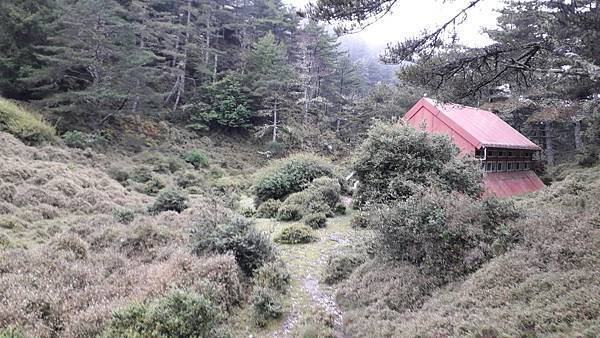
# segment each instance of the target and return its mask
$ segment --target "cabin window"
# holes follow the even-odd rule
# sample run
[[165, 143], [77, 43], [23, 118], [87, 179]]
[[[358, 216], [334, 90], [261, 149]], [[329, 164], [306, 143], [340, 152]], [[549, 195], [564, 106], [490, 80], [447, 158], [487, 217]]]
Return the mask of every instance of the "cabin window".
[[510, 157], [514, 156], [513, 155], [513, 153], [509, 151], [507, 156]]
[[502, 151], [499, 151], [498, 154], [499, 158], [500, 157], [504, 156]]

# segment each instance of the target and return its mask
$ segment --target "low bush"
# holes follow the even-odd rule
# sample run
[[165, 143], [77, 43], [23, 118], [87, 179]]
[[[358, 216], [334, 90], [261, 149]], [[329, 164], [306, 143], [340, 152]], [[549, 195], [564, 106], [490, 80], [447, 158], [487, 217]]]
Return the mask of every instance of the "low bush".
[[272, 199], [270, 199], [265, 201], [261, 204], [259, 206], [256, 210], [256, 216], [260, 218], [272, 218], [277, 216], [277, 213], [281, 205], [281, 201]]
[[25, 143], [31, 145], [37, 145], [46, 142], [51, 142], [56, 140], [56, 132], [54, 128], [42, 119], [26, 110], [13, 102], [0, 97], [0, 131], [5, 131], [15, 136]]
[[372, 223], [369, 218], [369, 212], [365, 211], [358, 211], [352, 218], [350, 223], [351, 227], [356, 228], [360, 228], [364, 229], [369, 227]]
[[81, 131], [75, 130], [65, 132], [62, 136], [61, 136], [65, 145], [72, 148], [76, 148], [83, 149], [99, 145], [105, 142], [105, 138], [101, 135], [97, 134], [86, 133]]
[[17, 192], [16, 186], [14, 184], [8, 183], [1, 183], [0, 186], [0, 201], [3, 201], [11, 203], [13, 199]]
[[379, 235], [380, 252], [386, 257], [415, 264], [429, 273], [448, 277], [465, 274], [474, 271], [491, 258], [505, 251], [519, 240], [520, 234], [507, 226], [507, 222], [514, 220], [519, 216], [511, 202], [490, 198], [482, 200], [475, 200], [459, 193], [448, 193], [437, 191], [428, 191], [422, 194], [412, 196], [406, 200], [388, 209], [382, 209], [371, 211], [376, 215], [370, 219]]
[[298, 215], [294, 215], [295, 220], [307, 215], [324, 213], [326, 217], [331, 217], [335, 215], [335, 208], [340, 200], [340, 186], [338, 181], [327, 177], [321, 177], [314, 180], [305, 190], [291, 194], [286, 198], [279, 211], [286, 210], [288, 215], [293, 210], [297, 210]]
[[188, 291], [173, 289], [165, 296], [156, 300], [148, 305], [134, 304], [120, 311], [115, 312], [103, 336], [106, 337], [218, 337], [227, 336], [221, 325], [223, 317], [217, 306], [204, 296], [200, 294]]
[[289, 288], [291, 277], [286, 265], [282, 260], [276, 260], [275, 261], [269, 262], [260, 267], [256, 272], [253, 278], [254, 285], [271, 289], [282, 294], [286, 294]]
[[5, 328], [0, 330], [0, 338], [24, 338], [28, 337], [23, 333], [23, 331], [18, 328], [11, 326]]
[[252, 306], [252, 313], [254, 322], [257, 326], [262, 327], [266, 326], [270, 320], [277, 319], [281, 317], [283, 313], [283, 309], [282, 298], [280, 294], [275, 292], [269, 288], [263, 287], [254, 287], [250, 296], [250, 302]]
[[176, 184], [180, 187], [184, 189], [195, 187], [201, 187], [205, 186], [205, 179], [201, 174], [196, 171], [188, 170], [184, 171], [180, 171], [175, 178]]
[[209, 164], [208, 158], [204, 154], [197, 150], [192, 150], [184, 155], [184, 160], [188, 163], [192, 164], [196, 169], [202, 168], [202, 167], [206, 168], [210, 165]]
[[326, 215], [323, 213], [313, 213], [315, 214], [310, 214], [304, 217], [304, 224], [305, 224], [313, 229], [318, 229], [326, 227], [327, 221]]
[[312, 233], [312, 229], [303, 225], [298, 225], [294, 224], [284, 228], [278, 235], [274, 238], [275, 242], [285, 244], [298, 244], [309, 243], [315, 241], [316, 237]]
[[311, 155], [300, 154], [274, 161], [267, 167], [258, 172], [253, 187], [253, 191], [256, 196], [257, 205], [269, 199], [284, 200], [289, 194], [300, 191], [316, 178], [324, 176], [333, 176], [333, 167], [329, 162], [322, 158]]
[[156, 251], [176, 238], [176, 234], [168, 228], [164, 226], [151, 223], [143, 223], [136, 226], [132, 229], [126, 232], [125, 236], [122, 237], [119, 243], [120, 250], [128, 257], [138, 257], [147, 260], [152, 260], [155, 256], [157, 252]]
[[144, 151], [136, 157], [143, 163], [150, 166], [153, 171], [166, 174], [170, 173], [174, 173], [184, 168], [186, 165], [185, 161], [179, 158], [180, 157], [166, 155], [158, 152], [154, 152]]
[[420, 131], [408, 125], [390, 125], [381, 123], [376, 125], [369, 131], [368, 136], [353, 160], [353, 167], [356, 178], [360, 183], [354, 194], [354, 201], [357, 206], [363, 206], [369, 204], [387, 203], [398, 200], [403, 200], [432, 186], [445, 191], [458, 191], [471, 196], [479, 196], [482, 191], [482, 184], [483, 174], [475, 162], [468, 159], [458, 157], [458, 149], [447, 136], [431, 134], [424, 131]]
[[57, 238], [57, 239], [54, 243], [55, 248], [60, 251], [69, 252], [75, 255], [76, 258], [83, 259], [88, 256], [88, 251], [89, 245], [83, 239], [78, 236], [74, 234], [66, 234]]
[[426, 275], [413, 265], [376, 259], [367, 262], [356, 268], [347, 280], [342, 281], [337, 287], [336, 301], [344, 311], [345, 332], [348, 336], [357, 337], [369, 336], [373, 332], [377, 332], [377, 336], [386, 337], [398, 337], [403, 335], [393, 331], [393, 324], [397, 322], [396, 317], [405, 312], [410, 313], [419, 309], [435, 289], [439, 286], [439, 282], [434, 278]]
[[160, 178], [156, 176], [152, 176], [152, 178], [144, 183], [141, 187], [139, 192], [149, 195], [154, 195], [156, 194], [165, 187], [165, 183]]
[[328, 284], [335, 284], [340, 282], [348, 278], [353, 271], [359, 266], [365, 262], [365, 256], [358, 254], [347, 254], [343, 255], [333, 255], [328, 258], [323, 277], [323, 281]]
[[152, 179], [153, 175], [152, 170], [149, 166], [143, 165], [141, 166], [137, 166], [131, 169], [129, 176], [134, 182], [143, 183], [145, 183]]
[[294, 337], [309, 338], [334, 338], [338, 336], [335, 331], [335, 319], [334, 315], [327, 311], [321, 305], [313, 308], [311, 312], [299, 324], [294, 333]]
[[110, 177], [122, 184], [126, 182], [130, 178], [130, 174], [128, 170], [127, 169], [120, 166], [113, 166], [108, 169], [108, 173]]
[[135, 215], [134, 211], [127, 209], [114, 209], [112, 213], [115, 220], [119, 222], [124, 224], [128, 224], [132, 222], [134, 220], [135, 216]]
[[279, 209], [277, 212], [277, 220], [282, 221], [294, 221], [298, 220], [302, 218], [302, 215], [300, 210], [298, 206], [295, 205], [283, 204]]
[[334, 213], [338, 215], [345, 215], [347, 211], [346, 205], [340, 202], [339, 202], [335, 204], [334, 209]]
[[182, 191], [170, 189], [167, 189], [160, 192], [157, 197], [154, 203], [150, 208], [149, 211], [153, 213], [158, 213], [166, 211], [173, 211], [180, 212], [188, 208], [188, 199], [186, 195]]
[[249, 220], [241, 217], [236, 217], [225, 224], [219, 225], [197, 225], [194, 229], [192, 237], [193, 252], [199, 255], [209, 253], [218, 253], [222, 254], [232, 252], [235, 257], [238, 264], [243, 272], [248, 276], [252, 276], [256, 270], [265, 264], [275, 259], [275, 251], [269, 239], [254, 228]]
[[257, 326], [264, 326], [272, 319], [279, 318], [283, 313], [283, 309], [282, 300], [284, 295], [288, 292], [290, 281], [290, 275], [284, 263], [280, 260], [276, 260], [265, 264], [260, 268], [256, 272], [253, 279], [253, 289], [250, 298], [250, 302], [252, 305], [252, 312], [254, 321]]

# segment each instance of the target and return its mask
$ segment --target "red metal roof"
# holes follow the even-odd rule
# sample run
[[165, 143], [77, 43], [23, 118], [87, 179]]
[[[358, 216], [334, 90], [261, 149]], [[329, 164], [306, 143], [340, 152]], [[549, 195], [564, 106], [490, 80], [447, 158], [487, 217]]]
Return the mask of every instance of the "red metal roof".
[[487, 173], [484, 178], [485, 194], [495, 194], [499, 197], [507, 197], [529, 193], [539, 190], [545, 187], [543, 183], [533, 171], [530, 170], [526, 171], [502, 172], [495, 172]]
[[405, 119], [408, 120], [423, 106], [437, 111], [432, 113], [436, 114], [439, 119], [443, 121], [477, 148], [486, 147], [491, 147], [521, 149], [540, 150], [542, 149], [520, 133], [493, 113], [488, 111], [471, 107], [449, 103], [440, 103], [428, 98], [423, 98], [406, 114]]

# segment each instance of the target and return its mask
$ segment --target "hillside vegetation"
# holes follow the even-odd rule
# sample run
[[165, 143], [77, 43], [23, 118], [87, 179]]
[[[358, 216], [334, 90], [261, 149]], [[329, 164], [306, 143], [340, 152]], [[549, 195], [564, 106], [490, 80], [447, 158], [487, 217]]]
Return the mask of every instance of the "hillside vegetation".
[[[454, 13], [446, 13], [443, 0], [427, 3], [390, 0], [315, 0], [300, 10], [281, 0], [1, 0], [0, 5], [0, 338], [69, 338], [266, 337], [273, 338], [424, 337], [519, 338], [600, 337], [600, 8], [597, 0], [548, 1], [542, 0], [498, 2], [495, 28], [482, 29], [480, 39], [464, 40], [460, 27], [485, 0], [473, 0]], [[530, 195], [502, 198], [484, 193], [482, 160], [463, 154], [449, 136], [433, 134], [408, 126], [401, 118], [422, 96], [447, 104], [456, 103], [490, 110], [540, 147], [529, 164], [548, 186]], [[449, 15], [437, 28], [427, 21], [422, 34], [389, 45], [381, 57], [353, 34], [338, 40], [339, 34], [360, 31], [392, 12], [433, 11]], [[487, 46], [462, 45], [476, 41], [489, 41]], [[393, 41], [399, 29], [386, 29]]]

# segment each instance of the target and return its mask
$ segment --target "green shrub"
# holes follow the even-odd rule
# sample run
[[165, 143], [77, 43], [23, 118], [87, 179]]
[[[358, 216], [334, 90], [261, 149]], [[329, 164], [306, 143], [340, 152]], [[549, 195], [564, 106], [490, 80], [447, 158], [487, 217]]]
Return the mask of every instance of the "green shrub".
[[109, 168], [108, 172], [109, 176], [120, 183], [125, 183], [130, 178], [130, 174], [128, 170], [124, 168], [115, 166], [114, 166], [110, 168]]
[[390, 258], [411, 263], [430, 273], [447, 276], [462, 275], [473, 271], [494, 256], [505, 251], [511, 245], [518, 241], [520, 235], [509, 228], [505, 223], [517, 218], [518, 214], [510, 202], [506, 202], [491, 198], [483, 200], [475, 200], [459, 193], [448, 193], [436, 191], [428, 191], [422, 194], [416, 195], [388, 209], [372, 211], [378, 215], [371, 218], [372, 226], [378, 231], [381, 248], [380, 253]]
[[326, 227], [327, 221], [326, 215], [323, 213], [313, 213], [315, 214], [310, 214], [304, 217], [304, 224], [305, 224], [313, 229], [317, 229]]
[[583, 167], [587, 168], [592, 167], [598, 163], [600, 158], [598, 149], [592, 146], [588, 146], [585, 150], [576, 154], [576, 158], [577, 164]]
[[[314, 180], [308, 186], [305, 190], [291, 194], [285, 199], [279, 211], [285, 210], [289, 215], [291, 211], [297, 210], [298, 215], [294, 215], [294, 220], [310, 214], [322, 213], [329, 217], [335, 216], [335, 206], [339, 203], [340, 197], [340, 186], [338, 181], [327, 177], [321, 177]], [[285, 220], [292, 220], [288, 216]]]
[[151, 166], [152, 170], [156, 172], [163, 173], [174, 173], [180, 170], [186, 166], [186, 164], [183, 160], [178, 157], [165, 155], [161, 153], [145, 151], [137, 156], [141, 162], [147, 165]]
[[63, 141], [65, 145], [72, 148], [76, 148], [83, 149], [94, 146], [99, 145], [105, 142], [106, 140], [103, 136], [99, 134], [95, 134], [87, 133], [81, 131], [75, 130], [65, 132], [62, 136]]
[[458, 149], [447, 136], [433, 134], [417, 130], [408, 125], [390, 125], [381, 123], [376, 125], [369, 131], [368, 136], [353, 160], [353, 167], [356, 177], [360, 183], [354, 194], [354, 202], [359, 206], [402, 200], [429, 187], [434, 186], [447, 191], [459, 191], [471, 196], [479, 196], [482, 191], [482, 182], [483, 174], [479, 169], [474, 161], [458, 157]]
[[271, 289], [282, 294], [286, 294], [289, 288], [291, 277], [286, 265], [282, 260], [276, 260], [275, 261], [269, 262], [260, 267], [256, 272], [253, 278], [254, 282], [254, 285]]
[[198, 255], [209, 253], [216, 253], [223, 254], [232, 252], [236, 259], [236, 261], [244, 273], [249, 276], [253, 275], [255, 271], [266, 263], [274, 260], [275, 256], [274, 249], [269, 239], [254, 228], [249, 220], [241, 217], [236, 217], [225, 224], [213, 226], [209, 225], [199, 225], [195, 226], [192, 240], [193, 252]]
[[14, 184], [8, 183], [0, 183], [0, 201], [4, 201], [7, 202], [12, 203], [13, 199], [17, 192], [16, 186]]
[[0, 338], [26, 338], [26, 336], [21, 329], [11, 326], [6, 327], [0, 330]]
[[253, 115], [253, 111], [241, 84], [239, 81], [238, 76], [226, 75], [223, 79], [209, 85], [204, 88], [209, 99], [205, 106], [192, 110], [191, 121], [193, 122], [187, 127], [196, 130], [203, 130], [208, 129], [208, 125], [214, 124], [230, 128], [247, 128], [251, 126], [250, 119]]
[[115, 220], [119, 222], [124, 224], [128, 224], [130, 223], [134, 220], [135, 216], [135, 215], [134, 211], [126, 209], [114, 209], [112, 213]]
[[336, 203], [333, 210], [335, 214], [340, 215], [345, 215], [347, 211], [347, 209], [345, 205], [343, 203], [339, 202], [337, 203]]
[[345, 255], [335, 255], [329, 256], [324, 272], [323, 281], [328, 284], [335, 284], [348, 278], [353, 271], [359, 266], [365, 262], [365, 258], [363, 255], [355, 254], [349, 254]]
[[203, 176], [198, 172], [190, 170], [186, 170], [178, 173], [175, 179], [177, 185], [180, 187], [185, 189], [193, 187], [201, 187], [205, 186], [205, 180]]
[[160, 190], [164, 188], [165, 186], [164, 182], [158, 177], [157, 176], [153, 176], [150, 180], [146, 181], [142, 187], [141, 186], [140, 192], [149, 195], [153, 195], [157, 194]]
[[205, 168], [209, 166], [209, 162], [207, 157], [204, 154], [197, 150], [191, 150], [191, 151], [185, 154], [184, 159], [186, 162], [191, 164], [197, 169], [203, 167]]
[[73, 234], [64, 234], [57, 238], [58, 239], [54, 242], [54, 246], [58, 251], [70, 252], [80, 259], [85, 259], [88, 255], [88, 243], [78, 236]]
[[252, 292], [250, 298], [250, 302], [252, 305], [252, 313], [255, 324], [260, 327], [264, 327], [270, 320], [279, 318], [282, 316], [283, 312], [282, 296], [278, 293], [272, 291], [272, 289], [264, 287], [255, 287]]
[[0, 131], [5, 131], [12, 134], [27, 144], [35, 145], [56, 140], [56, 133], [54, 128], [45, 121], [29, 112], [13, 102], [0, 97]]
[[110, 322], [103, 335], [105, 337], [210, 337], [223, 336], [224, 332], [220, 326], [223, 320], [223, 316], [218, 307], [201, 294], [181, 290], [173, 289], [165, 296], [156, 300], [147, 306], [135, 304], [114, 313]]
[[273, 161], [273, 163], [258, 173], [253, 187], [253, 191], [256, 196], [257, 205], [269, 199], [284, 200], [289, 194], [300, 191], [316, 178], [323, 176], [333, 176], [333, 168], [331, 164], [322, 158], [311, 155], [301, 155], [292, 156], [279, 160]]
[[169, 228], [151, 223], [143, 223], [128, 231], [127, 232], [125, 238], [122, 238], [118, 244], [120, 245], [120, 250], [129, 257], [142, 257], [145, 259], [152, 259], [156, 249], [165, 245], [170, 241], [174, 239], [176, 235]]
[[267, 151], [274, 157], [279, 157], [285, 154], [286, 150], [286, 145], [280, 142], [270, 142], [266, 144], [265, 149]]
[[302, 217], [300, 210], [297, 206], [284, 204], [279, 209], [277, 213], [277, 219], [280, 221], [295, 221], [301, 219]]
[[154, 203], [150, 208], [149, 211], [153, 213], [159, 213], [165, 211], [173, 211], [180, 212], [188, 208], [187, 204], [188, 200], [187, 196], [183, 192], [178, 190], [167, 189], [160, 192], [157, 197]]
[[279, 243], [286, 244], [296, 244], [309, 243], [316, 240], [315, 235], [314, 237], [310, 228], [303, 225], [298, 225], [294, 224], [286, 227], [276, 236], [274, 240]]
[[277, 213], [281, 205], [281, 201], [272, 199], [269, 199], [260, 204], [257, 210], [256, 216], [260, 218], [272, 218], [277, 216]]
[[153, 175], [152, 169], [148, 166], [144, 165], [142, 166], [137, 166], [133, 168], [132, 169], [129, 174], [129, 177], [134, 181], [140, 183], [145, 183], [152, 179]]
[[294, 337], [309, 338], [333, 338], [337, 337], [335, 330], [335, 319], [334, 315], [321, 306], [316, 306], [311, 311], [298, 326], [294, 333]]

